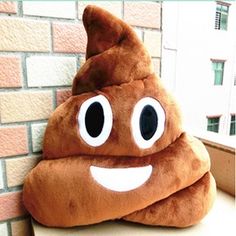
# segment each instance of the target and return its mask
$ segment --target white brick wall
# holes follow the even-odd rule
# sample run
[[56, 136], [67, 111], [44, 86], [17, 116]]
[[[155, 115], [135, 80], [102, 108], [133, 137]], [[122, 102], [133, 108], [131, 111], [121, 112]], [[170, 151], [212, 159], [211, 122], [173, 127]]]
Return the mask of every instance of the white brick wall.
[[1, 223], [0, 226], [0, 235], [3, 236], [8, 236], [7, 228], [7, 224], [5, 223]]
[[1, 116], [1, 123], [15, 122], [28, 121], [34, 120], [47, 119], [53, 110], [52, 91], [48, 90], [49, 91], [16, 92], [0, 93], [0, 97], [1, 103], [0, 102]]
[[156, 57], [160, 57], [161, 55], [161, 34], [160, 32], [146, 31], [145, 30], [144, 37], [144, 44], [149, 52], [151, 56]]
[[43, 138], [47, 123], [42, 123], [38, 124], [33, 124], [32, 127], [32, 140], [33, 152], [38, 152], [42, 150], [42, 146]]
[[65, 57], [43, 56], [31, 56], [26, 59], [27, 66], [27, 70], [28, 86], [31, 87], [37, 87], [52, 86], [71, 85], [72, 83], [73, 78], [76, 73], [76, 58], [74, 57]]
[[33, 157], [26, 156], [28, 157], [17, 158], [7, 159], [6, 162], [6, 170], [8, 178], [7, 179], [7, 183], [8, 187], [11, 187], [21, 185], [23, 184], [25, 176], [29, 173], [32, 168], [39, 162], [40, 158], [39, 156], [31, 156]]
[[0, 21], [0, 51], [15, 51], [22, 52], [20, 51], [35, 52], [50, 52], [50, 43], [51, 39], [50, 32], [50, 23], [44, 20], [43, 21], [39, 20], [35, 20], [22, 18], [10, 17], [11, 18], [1, 16]]
[[73, 1], [65, 2], [67, 1], [58, 2], [52, 1], [44, 2], [46, 1], [41, 1], [33, 2], [23, 1], [23, 12], [25, 15], [44, 16], [52, 17], [65, 18], [74, 18], [76, 17], [75, 6], [75, 2]]

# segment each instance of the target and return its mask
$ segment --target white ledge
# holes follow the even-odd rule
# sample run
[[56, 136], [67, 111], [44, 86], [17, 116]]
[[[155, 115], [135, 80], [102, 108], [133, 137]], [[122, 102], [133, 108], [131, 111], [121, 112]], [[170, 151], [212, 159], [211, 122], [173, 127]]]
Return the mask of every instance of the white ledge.
[[211, 171], [216, 181], [218, 187], [223, 190], [231, 194], [231, 195], [235, 195], [235, 152], [236, 136], [227, 136], [212, 132], [203, 132], [199, 133], [195, 132], [192, 132], [192, 136], [193, 135], [201, 140], [205, 145], [210, 155], [211, 161]]
[[236, 136], [232, 136], [224, 135], [212, 132], [206, 132], [202, 133], [196, 133], [193, 135], [199, 138], [205, 143], [212, 145], [213, 145], [216, 147], [227, 150], [233, 152], [235, 152], [236, 140]]
[[231, 196], [219, 190], [218, 191], [216, 201], [212, 209], [206, 217], [198, 224], [194, 226], [187, 228], [182, 229], [162, 227], [156, 227], [148, 226], [121, 221], [110, 221], [101, 223], [96, 225], [75, 227], [66, 229], [52, 228], [48, 228], [41, 225], [33, 221], [33, 228], [35, 236], [61, 236], [65, 235], [76, 236], [81, 236], [88, 235], [92, 236], [117, 235], [127, 236], [134, 235], [172, 235], [196, 236], [203, 235], [224, 235], [230, 232], [231, 236], [235, 234], [235, 213], [234, 198]]

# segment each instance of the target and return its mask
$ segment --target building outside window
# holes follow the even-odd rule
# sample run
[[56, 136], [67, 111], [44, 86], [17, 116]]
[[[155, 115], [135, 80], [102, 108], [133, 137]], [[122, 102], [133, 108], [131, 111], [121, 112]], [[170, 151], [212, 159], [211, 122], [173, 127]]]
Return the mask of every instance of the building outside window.
[[[236, 138], [235, 131], [235, 124], [236, 108], [235, 104], [236, 90], [236, 49], [235, 45], [236, 33], [236, 1], [216, 0], [217, 1], [192, 1], [191, 3], [184, 1], [162, 1], [162, 43], [161, 76], [162, 80], [170, 89], [181, 103], [184, 119], [186, 129], [203, 141], [208, 150], [211, 160], [211, 169], [216, 180], [219, 189], [221, 183], [224, 188], [231, 188], [232, 194], [235, 195], [235, 143]], [[175, 14], [173, 4], [175, 4], [176, 13]], [[201, 16], [199, 18], [199, 12], [201, 12]]]
[[219, 131], [220, 116], [216, 117], [207, 117], [207, 130], [210, 131], [218, 133]]
[[230, 129], [230, 135], [235, 135], [235, 125], [236, 123], [235, 118], [235, 114], [234, 114], [232, 115], [231, 116]]
[[229, 6], [224, 3], [218, 2], [217, 3], [216, 7], [215, 24], [215, 29], [220, 30], [227, 30], [228, 20], [228, 18]]
[[214, 73], [214, 85], [222, 85], [223, 83], [224, 67], [224, 61], [222, 61], [212, 60], [212, 66]]

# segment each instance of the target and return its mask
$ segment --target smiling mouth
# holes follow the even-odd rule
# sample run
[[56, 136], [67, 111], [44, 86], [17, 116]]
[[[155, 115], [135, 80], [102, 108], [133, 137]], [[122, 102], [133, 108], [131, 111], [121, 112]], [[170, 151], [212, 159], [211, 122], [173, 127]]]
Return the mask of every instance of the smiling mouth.
[[147, 181], [151, 175], [152, 171], [152, 167], [153, 166], [150, 165], [142, 167], [122, 168], [105, 168], [93, 166], [90, 166], [90, 171], [93, 177], [99, 184], [108, 189], [114, 191], [122, 192], [129, 191], [135, 189], [139, 187]]

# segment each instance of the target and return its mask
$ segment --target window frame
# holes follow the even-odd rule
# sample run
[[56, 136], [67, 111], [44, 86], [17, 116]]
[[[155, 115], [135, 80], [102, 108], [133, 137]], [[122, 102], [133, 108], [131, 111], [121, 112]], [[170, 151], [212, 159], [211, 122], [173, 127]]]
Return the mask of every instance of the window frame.
[[230, 194], [235, 197], [235, 144], [234, 140], [230, 139], [226, 139], [217, 133], [211, 132], [202, 132], [194, 135], [194, 136], [200, 139], [204, 144], [209, 154], [211, 161], [211, 171], [216, 181], [217, 187]]
[[[236, 114], [232, 113], [231, 115], [230, 113], [230, 120], [229, 135], [231, 136], [235, 136], [236, 135], [235, 132], [236, 121], [235, 118]], [[234, 124], [234, 133], [231, 133], [231, 131]], [[232, 120], [232, 118], [234, 115], [234, 120]]]
[[[220, 30], [227, 31], [228, 27], [228, 20], [229, 12], [229, 8], [231, 4], [225, 2], [217, 1], [216, 2], [215, 20], [215, 27], [214, 25], [215, 30]], [[222, 20], [222, 16], [226, 16], [226, 20], [225, 27], [223, 27]], [[222, 8], [223, 7], [227, 7], [227, 12], [223, 11]], [[220, 10], [219, 11], [218, 6], [220, 6]]]
[[[212, 85], [217, 86], [222, 86], [224, 82], [224, 76], [225, 64], [226, 60], [222, 59], [215, 59], [211, 58], [210, 61], [211, 59], [213, 74], [214, 72], [214, 84]], [[221, 72], [222, 76], [219, 84], [217, 81], [216, 76], [216, 72], [220, 72], [220, 70], [215, 70], [214, 67], [214, 63], [222, 63], [222, 70]]]
[[[223, 115], [215, 115], [213, 116], [206, 116], [207, 120], [207, 126], [206, 131], [209, 132], [219, 133], [220, 125], [220, 120], [221, 116]], [[208, 129], [209, 125], [209, 119], [214, 119], [217, 118], [219, 119], [218, 122], [218, 127], [217, 131], [210, 130]], [[213, 126], [217, 124], [217, 123], [213, 123], [213, 124], [210, 125]]]

